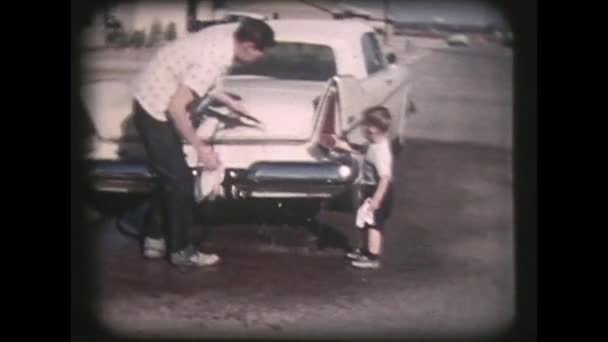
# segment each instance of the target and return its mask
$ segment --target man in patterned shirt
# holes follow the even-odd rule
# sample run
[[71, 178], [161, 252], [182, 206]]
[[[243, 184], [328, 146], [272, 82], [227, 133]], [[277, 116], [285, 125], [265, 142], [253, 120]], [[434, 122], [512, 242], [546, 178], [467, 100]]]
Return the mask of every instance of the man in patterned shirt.
[[163, 223], [165, 223], [171, 262], [176, 265], [191, 266], [204, 266], [216, 264], [219, 260], [218, 255], [202, 253], [195, 248], [191, 239], [194, 213], [193, 176], [186, 162], [182, 146], [183, 138], [195, 149], [198, 164], [209, 170], [217, 168], [219, 164], [218, 157], [207, 143], [198, 138], [190, 120], [186, 107], [195, 97], [208, 95], [235, 111], [249, 113], [243, 105], [222, 92], [216, 81], [234, 64], [248, 64], [260, 60], [267, 50], [274, 45], [274, 32], [265, 22], [253, 19], [244, 19], [231, 37], [226, 35], [226, 31], [219, 26], [208, 28], [161, 48], [145, 68], [136, 82], [134, 92], [134, 113], [136, 127], [143, 141], [150, 164], [159, 177], [160, 185], [158, 194], [154, 198], [144, 234], [144, 256], [148, 258], [161, 258], [166, 254], [167, 245], [163, 236]]

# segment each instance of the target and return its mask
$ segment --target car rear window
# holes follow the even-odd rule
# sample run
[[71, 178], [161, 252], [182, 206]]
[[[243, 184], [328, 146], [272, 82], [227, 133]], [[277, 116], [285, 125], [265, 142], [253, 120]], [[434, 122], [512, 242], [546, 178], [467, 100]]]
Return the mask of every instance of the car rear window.
[[240, 66], [233, 69], [231, 75], [256, 75], [281, 79], [315, 81], [325, 81], [336, 75], [336, 66], [334, 54], [330, 46], [292, 42], [278, 42], [269, 52], [267, 56], [262, 60], [253, 64]]

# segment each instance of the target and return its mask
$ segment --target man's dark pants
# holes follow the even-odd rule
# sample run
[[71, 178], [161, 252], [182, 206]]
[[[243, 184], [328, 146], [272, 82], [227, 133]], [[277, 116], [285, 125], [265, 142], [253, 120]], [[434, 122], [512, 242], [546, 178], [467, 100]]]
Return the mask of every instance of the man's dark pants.
[[182, 141], [171, 121], [159, 121], [152, 117], [138, 102], [134, 100], [134, 116], [135, 124], [139, 134], [143, 141], [150, 166], [159, 178], [159, 186], [152, 199], [152, 206], [145, 223], [144, 235], [151, 238], [158, 239], [163, 237], [163, 225], [166, 229], [168, 246], [171, 252], [179, 251], [191, 244], [191, 231], [193, 227], [194, 193], [193, 195], [194, 182], [192, 173], [186, 162], [182, 146]]

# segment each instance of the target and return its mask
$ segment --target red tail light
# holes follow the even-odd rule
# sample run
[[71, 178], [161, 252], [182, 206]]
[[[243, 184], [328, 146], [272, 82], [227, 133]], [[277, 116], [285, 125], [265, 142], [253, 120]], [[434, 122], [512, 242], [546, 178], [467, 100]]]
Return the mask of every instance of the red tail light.
[[332, 136], [337, 134], [336, 131], [336, 103], [337, 97], [335, 92], [331, 92], [328, 96], [327, 101], [325, 107], [325, 112], [322, 120], [323, 120], [319, 139], [319, 143], [326, 148], [331, 149], [335, 146], [335, 141]]
[[336, 94], [333, 92], [329, 94], [327, 101], [326, 112], [324, 116], [321, 130], [321, 134], [336, 134], [336, 127], [335, 123], [336, 115], [335, 111], [336, 107], [335, 104], [336, 98]]

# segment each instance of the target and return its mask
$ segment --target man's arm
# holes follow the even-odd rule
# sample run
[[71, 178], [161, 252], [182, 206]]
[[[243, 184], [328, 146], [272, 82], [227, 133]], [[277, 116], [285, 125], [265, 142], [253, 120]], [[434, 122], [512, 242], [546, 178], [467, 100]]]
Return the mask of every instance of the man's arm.
[[179, 85], [177, 90], [170, 102], [168, 110], [170, 118], [174, 123], [178, 131], [182, 136], [185, 139], [197, 150], [203, 145], [202, 141], [197, 136], [195, 130], [190, 122], [188, 113], [185, 106], [192, 101], [194, 97], [189, 88], [183, 85]]
[[168, 110], [170, 119], [174, 122], [175, 127], [182, 137], [187, 140], [196, 151], [199, 163], [203, 163], [206, 167], [213, 168], [217, 167], [217, 159], [213, 153], [210, 146], [202, 141], [196, 134], [195, 130], [193, 127], [186, 109], [186, 105], [192, 101], [194, 97], [191, 90], [187, 87], [181, 84], [172, 98]]

